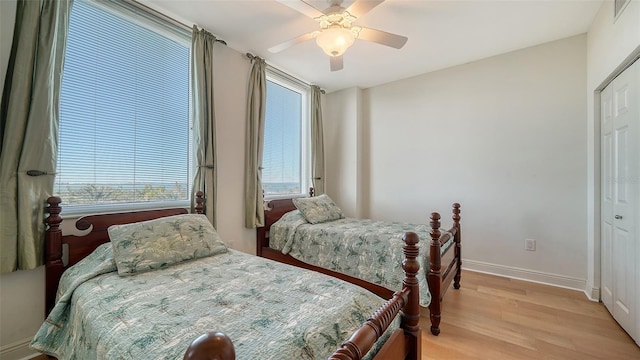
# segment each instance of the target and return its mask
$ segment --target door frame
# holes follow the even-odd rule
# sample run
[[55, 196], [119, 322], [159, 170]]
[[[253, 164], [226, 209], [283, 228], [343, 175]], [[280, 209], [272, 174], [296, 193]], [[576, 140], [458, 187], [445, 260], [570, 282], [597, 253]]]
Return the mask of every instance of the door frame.
[[593, 197], [593, 235], [594, 243], [593, 248], [594, 254], [593, 274], [587, 274], [593, 276], [593, 288], [584, 290], [590, 298], [595, 301], [601, 301], [601, 271], [602, 257], [601, 248], [602, 244], [601, 237], [601, 192], [602, 188], [601, 179], [601, 126], [602, 122], [601, 115], [601, 92], [619, 75], [633, 64], [636, 60], [640, 61], [640, 46], [639, 46], [617, 66], [593, 92], [594, 100], [594, 106], [593, 110], [594, 118], [594, 167], [593, 169], [594, 173], [589, 175], [594, 176], [594, 186], [590, 190]]

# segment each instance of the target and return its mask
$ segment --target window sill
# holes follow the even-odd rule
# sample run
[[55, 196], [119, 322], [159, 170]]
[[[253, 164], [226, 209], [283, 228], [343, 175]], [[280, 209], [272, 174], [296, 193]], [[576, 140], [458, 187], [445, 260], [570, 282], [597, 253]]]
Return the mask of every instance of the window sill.
[[263, 201], [267, 202], [271, 200], [290, 199], [295, 198], [299, 198], [308, 197], [308, 194], [305, 194], [299, 193], [297, 194], [291, 194], [273, 195], [265, 196]]
[[131, 212], [143, 210], [154, 210], [170, 208], [181, 208], [190, 209], [190, 200], [185, 200], [183, 201], [138, 203], [122, 204], [91, 205], [74, 206], [65, 209], [64, 202], [61, 203], [62, 210], [61, 215], [64, 217], [80, 217], [88, 215], [93, 215], [109, 213]]

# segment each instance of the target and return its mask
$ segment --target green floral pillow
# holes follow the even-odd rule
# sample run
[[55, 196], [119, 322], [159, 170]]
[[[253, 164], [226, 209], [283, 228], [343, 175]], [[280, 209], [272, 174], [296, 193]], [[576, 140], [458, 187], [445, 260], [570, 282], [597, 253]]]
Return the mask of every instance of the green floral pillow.
[[316, 224], [341, 219], [345, 217], [342, 211], [333, 201], [328, 195], [324, 194], [316, 197], [306, 198], [294, 198], [293, 202], [296, 207], [302, 214], [307, 221], [312, 224]]
[[181, 262], [228, 252], [227, 248], [205, 215], [195, 214], [185, 214], [156, 219], [137, 223], [110, 226], [108, 230], [119, 275], [124, 276], [167, 267]]

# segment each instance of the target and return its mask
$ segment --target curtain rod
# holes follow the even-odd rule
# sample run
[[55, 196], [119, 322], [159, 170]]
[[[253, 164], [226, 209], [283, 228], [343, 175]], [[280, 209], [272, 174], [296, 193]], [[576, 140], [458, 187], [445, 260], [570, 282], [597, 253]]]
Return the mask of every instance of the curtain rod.
[[[215, 42], [222, 43], [220, 44], [227, 45], [227, 42], [225, 40], [219, 39], [218, 40], [217, 36]], [[206, 31], [207, 31], [207, 30], [200, 27], [201, 26], [196, 25], [197, 27]], [[186, 24], [179, 23], [182, 25], [186, 27]], [[191, 30], [192, 30], [192, 28], [188, 28]]]
[[[135, 6], [143, 8], [147, 11], [173, 24], [178, 27], [181, 27], [186, 30], [190, 32], [192, 31], [192, 26], [188, 26], [188, 25], [174, 18], [152, 8], [147, 5], [134, 0], [127, 0], [127, 2], [135, 4]], [[216, 36], [216, 42], [226, 45], [228, 44], [225, 40], [219, 39]]]
[[[312, 84], [307, 83], [307, 82], [293, 76], [269, 64], [267, 64], [267, 65], [275, 70], [292, 78], [297, 81], [312, 87]], [[248, 52], [247, 52], [245, 56], [251, 60], [257, 59], [261, 59], [261, 58], [252, 54]], [[319, 89], [322, 94], [324, 94], [327, 92], [323, 89]]]

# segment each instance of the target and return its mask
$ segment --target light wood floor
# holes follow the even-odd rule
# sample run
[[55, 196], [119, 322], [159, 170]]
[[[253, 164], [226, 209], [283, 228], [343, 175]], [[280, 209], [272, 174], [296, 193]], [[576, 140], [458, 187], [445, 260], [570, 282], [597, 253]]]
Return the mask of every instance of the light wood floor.
[[423, 329], [422, 359], [583, 359], [640, 359], [640, 349], [613, 319], [602, 304], [589, 301], [584, 293], [565, 289], [467, 271], [463, 271], [460, 290], [449, 288], [443, 302], [441, 332], [438, 337], [431, 335], [428, 309], [422, 312], [421, 325]]

